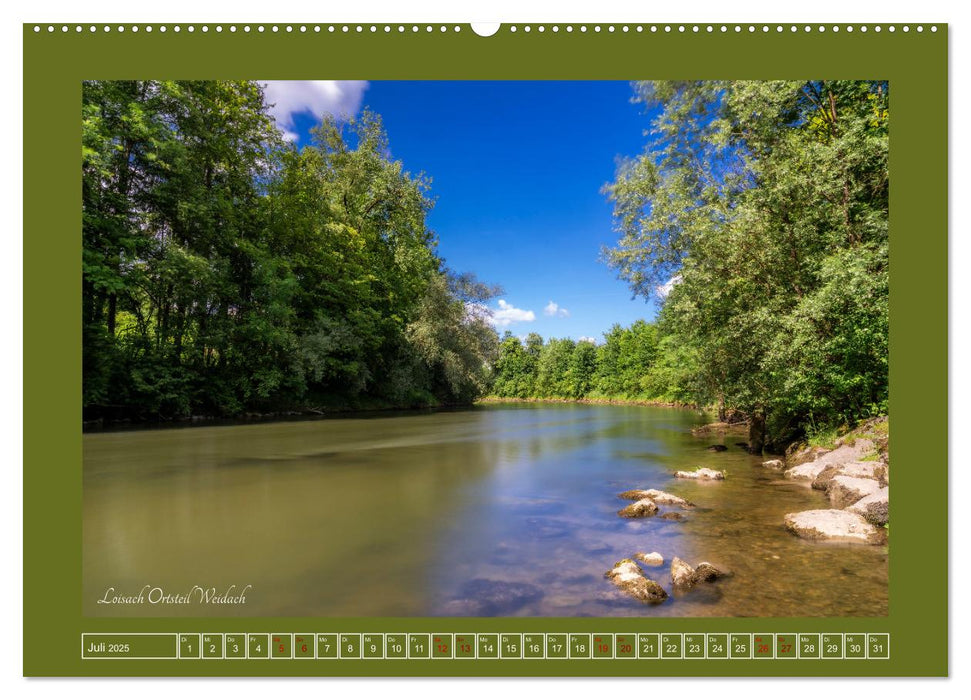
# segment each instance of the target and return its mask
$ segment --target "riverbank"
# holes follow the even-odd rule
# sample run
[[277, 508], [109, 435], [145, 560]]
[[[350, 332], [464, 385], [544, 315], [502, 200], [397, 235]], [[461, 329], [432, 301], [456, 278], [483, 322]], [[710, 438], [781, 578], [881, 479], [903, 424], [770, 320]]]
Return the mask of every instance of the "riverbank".
[[856, 543], [878, 545], [886, 543], [889, 531], [889, 491], [890, 469], [889, 446], [889, 418], [882, 416], [864, 421], [851, 430], [831, 433], [804, 444], [791, 446], [782, 460], [770, 460], [763, 463], [766, 468], [783, 471], [785, 479], [803, 483], [813, 489], [825, 492], [830, 508], [788, 513], [783, 521], [787, 530], [806, 540]]
[[170, 418], [155, 417], [144, 417], [100, 418], [82, 421], [82, 432], [132, 428], [150, 429], [172, 427], [238, 425], [284, 421], [361, 416], [384, 416], [430, 412], [459, 410], [471, 408], [474, 404], [466, 403], [458, 404], [434, 402], [399, 404], [374, 400], [355, 404], [319, 405], [264, 412], [250, 411], [224, 416], [200, 414]]
[[594, 397], [572, 398], [546, 397], [530, 397], [526, 398], [512, 397], [486, 396], [476, 400], [474, 404], [526, 403], [530, 404], [539, 403], [551, 403], [564, 404], [569, 403], [599, 405], [623, 405], [661, 407], [687, 409], [707, 412], [712, 409], [694, 404], [644, 399], [632, 399], [609, 397]]
[[102, 417], [82, 421], [82, 430], [87, 431], [133, 427], [150, 428], [195, 425], [226, 425], [328, 417], [344, 417], [358, 415], [382, 415], [412, 412], [458, 410], [469, 408], [479, 405], [514, 403], [539, 404], [545, 403], [564, 404], [623, 405], [674, 408], [708, 412], [714, 412], [713, 408], [684, 403], [653, 400], [606, 397], [564, 398], [526, 398], [486, 396], [469, 403], [447, 403], [430, 400], [400, 404], [374, 399], [363, 400], [355, 404], [341, 403], [292, 407], [288, 409], [262, 412], [248, 411], [229, 416], [198, 414], [168, 418], [156, 416], [148, 417], [123, 416], [118, 418]]

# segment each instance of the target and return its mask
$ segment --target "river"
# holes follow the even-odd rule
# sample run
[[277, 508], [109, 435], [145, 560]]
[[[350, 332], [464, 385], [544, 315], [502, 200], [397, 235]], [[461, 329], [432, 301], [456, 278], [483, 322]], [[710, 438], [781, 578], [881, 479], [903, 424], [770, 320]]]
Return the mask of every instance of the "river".
[[[83, 436], [83, 612], [91, 616], [494, 616], [876, 616], [888, 613], [888, 556], [886, 547], [809, 543], [784, 531], [785, 513], [827, 506], [824, 494], [785, 480], [726, 438], [727, 452], [708, 452], [712, 439], [692, 437], [690, 428], [707, 420], [695, 411], [659, 407], [570, 404], [492, 404], [468, 410], [233, 425], [95, 432]], [[619, 595], [603, 575], [615, 562], [639, 551], [679, 557], [694, 565], [705, 559], [734, 573], [732, 577], [673, 596], [661, 605], [644, 605]], [[658, 487], [696, 503], [680, 520], [619, 518], [619, 491]], [[245, 603], [218, 605], [198, 603], [97, 602], [144, 591], [183, 594], [193, 589], [245, 592]], [[674, 470], [707, 466], [727, 472], [724, 482], [696, 482], [673, 479]], [[671, 591], [668, 565], [643, 569]]]

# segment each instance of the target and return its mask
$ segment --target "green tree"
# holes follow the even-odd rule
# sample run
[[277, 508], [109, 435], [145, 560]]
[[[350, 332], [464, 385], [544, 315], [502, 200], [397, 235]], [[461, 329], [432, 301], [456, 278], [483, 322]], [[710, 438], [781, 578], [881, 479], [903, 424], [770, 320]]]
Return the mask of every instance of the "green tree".
[[[643, 154], [625, 163], [608, 189], [622, 237], [606, 257], [637, 294], [648, 296], [666, 284], [669, 289], [661, 316], [661, 330], [695, 357], [692, 380], [670, 378], [698, 402], [738, 408], [768, 419], [770, 441], [778, 444], [809, 427], [864, 417], [886, 403], [885, 354], [880, 340], [887, 306], [886, 286], [888, 177], [889, 86], [880, 81], [742, 81], [688, 82], [666, 81], [636, 84], [636, 98], [656, 113], [653, 137]], [[863, 337], [874, 343], [872, 353], [850, 352]], [[820, 375], [822, 357], [836, 366]], [[826, 400], [807, 402], [807, 390]], [[854, 295], [868, 290], [864, 305]]]
[[285, 144], [269, 114], [262, 87], [253, 81], [90, 81], [82, 85], [82, 161], [84, 404], [88, 416], [176, 418], [198, 413], [225, 415], [315, 405], [402, 404], [470, 401], [485, 390], [496, 354], [496, 333], [475, 310], [496, 291], [468, 276], [446, 272], [425, 219], [432, 205], [425, 177], [411, 175], [393, 158], [379, 117], [369, 112], [350, 120], [324, 119], [309, 147]]
[[567, 395], [573, 398], [583, 398], [594, 388], [594, 382], [597, 371], [597, 349], [591, 341], [582, 340], [574, 346], [570, 359], [568, 374], [568, 391]]
[[573, 396], [573, 386], [570, 371], [572, 363], [572, 358], [576, 344], [572, 339], [562, 339], [550, 338], [543, 347], [539, 355], [537, 369], [536, 390], [538, 395], [542, 397], [563, 398]]

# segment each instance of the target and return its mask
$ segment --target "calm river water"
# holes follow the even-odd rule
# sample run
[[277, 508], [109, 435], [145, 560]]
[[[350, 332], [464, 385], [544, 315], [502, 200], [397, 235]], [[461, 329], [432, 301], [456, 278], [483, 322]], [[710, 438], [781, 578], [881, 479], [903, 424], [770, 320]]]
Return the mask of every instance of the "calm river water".
[[[90, 433], [84, 436], [84, 614], [118, 616], [438, 616], [886, 616], [888, 607], [887, 548], [807, 543], [787, 533], [781, 523], [786, 512], [827, 507], [825, 496], [768, 471], [727, 437], [728, 452], [708, 452], [712, 438], [693, 438], [688, 429], [707, 421], [696, 412], [667, 408], [557, 404], [496, 404], [463, 411], [225, 426]], [[655, 551], [696, 564], [705, 559], [734, 572], [734, 576], [650, 607], [618, 595], [603, 575], [615, 562], [639, 551]], [[629, 488], [659, 488], [682, 496], [698, 505], [681, 520], [620, 518], [618, 493]], [[158, 589], [176, 596], [195, 586], [221, 594], [248, 586], [244, 605], [184, 604], [98, 604], [110, 588], [114, 597]], [[674, 470], [698, 466], [727, 470], [726, 481], [701, 483], [672, 479]], [[670, 590], [668, 566], [644, 571]]]

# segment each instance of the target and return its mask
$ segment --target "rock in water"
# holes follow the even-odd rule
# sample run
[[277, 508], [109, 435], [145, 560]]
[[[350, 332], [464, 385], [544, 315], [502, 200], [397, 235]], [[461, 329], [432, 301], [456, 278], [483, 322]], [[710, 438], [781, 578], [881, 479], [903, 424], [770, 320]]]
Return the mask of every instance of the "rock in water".
[[661, 519], [668, 520], [678, 521], [684, 519], [684, 516], [678, 512], [673, 511], [664, 513], [659, 516]]
[[652, 500], [657, 504], [678, 506], [684, 508], [692, 507], [693, 504], [684, 499], [669, 493], [654, 489], [643, 490], [639, 489], [625, 491], [618, 496], [627, 500], [640, 500], [646, 498]]
[[838, 475], [831, 479], [827, 488], [826, 492], [834, 508], [844, 508], [880, 490], [880, 484], [876, 480], [867, 478], [860, 478]]
[[879, 490], [865, 497], [848, 507], [847, 511], [861, 516], [870, 523], [881, 527], [889, 522], [889, 487], [884, 487]]
[[708, 468], [698, 468], [693, 471], [678, 471], [673, 475], [677, 478], [686, 479], [709, 480], [723, 480], [725, 477], [723, 472], [718, 471]]
[[671, 576], [672, 584], [678, 588], [689, 588], [695, 585], [697, 581], [695, 569], [678, 557], [673, 557], [671, 564]]
[[713, 444], [715, 445], [710, 445], [707, 449], [714, 452], [720, 452], [727, 451], [728, 448], [722, 444]]
[[658, 512], [658, 507], [654, 501], [648, 498], [642, 498], [618, 511], [619, 516], [627, 518], [636, 518], [649, 517], [654, 515]]
[[691, 588], [701, 582], [709, 583], [731, 575], [729, 572], [721, 570], [708, 562], [701, 562], [694, 568], [678, 557], [673, 557], [671, 564], [671, 574], [672, 582], [676, 588], [686, 589]]
[[762, 466], [766, 468], [778, 470], [782, 470], [785, 466], [783, 461], [778, 459], [771, 460], [763, 461]]
[[612, 581], [619, 589], [628, 595], [644, 603], [661, 603], [667, 598], [667, 594], [659, 583], [645, 577], [639, 566], [632, 559], [625, 559], [616, 563], [612, 569], [605, 573], [605, 577]]
[[657, 552], [645, 553], [639, 552], [635, 554], [635, 558], [647, 565], [656, 567], [663, 566], [664, 562], [663, 556]]
[[785, 516], [785, 527], [796, 535], [809, 540], [819, 540], [865, 544], [881, 544], [885, 542], [885, 532], [865, 520], [860, 515], [842, 510], [810, 510], [797, 513], [790, 513]]
[[716, 580], [730, 575], [730, 573], [719, 569], [708, 562], [701, 562], [695, 569], [695, 576], [696, 580], [706, 582], [712, 582]]

